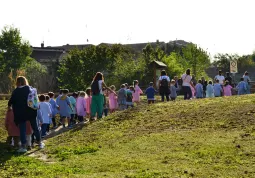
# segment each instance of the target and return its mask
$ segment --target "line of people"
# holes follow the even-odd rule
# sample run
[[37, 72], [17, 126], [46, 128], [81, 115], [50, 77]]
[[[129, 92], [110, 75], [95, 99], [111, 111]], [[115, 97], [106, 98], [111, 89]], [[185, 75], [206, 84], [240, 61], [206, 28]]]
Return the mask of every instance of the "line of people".
[[161, 101], [164, 101], [165, 96], [167, 101], [171, 100], [175, 100], [177, 94], [181, 91], [184, 96], [184, 100], [194, 98], [216, 97], [223, 96], [231, 96], [233, 92], [237, 91], [237, 95], [250, 94], [250, 87], [251, 89], [250, 83], [251, 79], [249, 77], [249, 73], [247, 72], [244, 73], [243, 77], [240, 78], [240, 82], [235, 86], [234, 85], [231, 77], [227, 71], [225, 78], [222, 74], [221, 69], [216, 77], [215, 75], [214, 81], [207, 82], [203, 77], [197, 82], [190, 74], [190, 69], [187, 69], [185, 74], [181, 76], [180, 80], [176, 77], [171, 81], [164, 70], [161, 71], [161, 75], [158, 81], [159, 90], [161, 97]]

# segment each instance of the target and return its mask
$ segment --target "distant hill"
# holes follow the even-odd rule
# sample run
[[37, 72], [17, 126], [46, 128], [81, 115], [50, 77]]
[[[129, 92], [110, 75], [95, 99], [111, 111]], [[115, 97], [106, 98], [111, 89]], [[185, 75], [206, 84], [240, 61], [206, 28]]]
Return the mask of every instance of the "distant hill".
[[[152, 42], [142, 43], [126, 44], [122, 44], [125, 46], [132, 47], [130, 48], [134, 50], [134, 52], [141, 52], [144, 47], [148, 44], [151, 44], [152, 47], [156, 47], [158, 45], [164, 50], [168, 53], [172, 52], [175, 48], [180, 48], [190, 43], [183, 40], [175, 40], [167, 43], [163, 42]], [[81, 50], [88, 47], [92, 45], [93, 44], [73, 44], [75, 45], [65, 44], [67, 45], [57, 46], [47, 46], [47, 48], [62, 49], [68, 52], [69, 51], [75, 48], [77, 48]], [[111, 46], [109, 45], [114, 45], [111, 43], [102, 43], [100, 44], [105, 44]]]

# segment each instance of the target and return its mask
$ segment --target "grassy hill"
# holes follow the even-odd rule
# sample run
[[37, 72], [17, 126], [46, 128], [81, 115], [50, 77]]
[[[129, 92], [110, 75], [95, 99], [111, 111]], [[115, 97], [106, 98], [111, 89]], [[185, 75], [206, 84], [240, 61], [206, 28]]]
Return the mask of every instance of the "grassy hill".
[[[123, 112], [118, 112], [101, 120], [85, 125], [80, 125], [74, 129], [51, 138], [47, 139], [46, 144], [47, 147], [43, 150], [33, 150], [25, 155], [18, 155], [13, 152], [8, 152], [3, 147], [5, 133], [0, 129], [0, 158], [1, 164], [0, 173], [0, 177], [114, 177], [124, 177], [128, 178], [147, 177], [240, 177], [255, 177], [255, 94], [250, 96], [218, 98], [164, 103], [158, 103], [154, 105], [148, 106], [144, 103], [137, 107]], [[7, 103], [2, 101], [0, 110], [1, 118], [3, 118], [3, 110]]]

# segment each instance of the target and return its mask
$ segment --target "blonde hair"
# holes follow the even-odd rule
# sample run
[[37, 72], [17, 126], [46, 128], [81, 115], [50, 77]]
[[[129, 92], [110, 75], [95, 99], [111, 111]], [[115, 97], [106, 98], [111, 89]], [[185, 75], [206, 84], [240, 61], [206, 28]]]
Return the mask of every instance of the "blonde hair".
[[16, 84], [19, 85], [23, 86], [28, 85], [29, 85], [28, 80], [27, 81], [26, 77], [22, 76], [18, 76], [16, 80]]

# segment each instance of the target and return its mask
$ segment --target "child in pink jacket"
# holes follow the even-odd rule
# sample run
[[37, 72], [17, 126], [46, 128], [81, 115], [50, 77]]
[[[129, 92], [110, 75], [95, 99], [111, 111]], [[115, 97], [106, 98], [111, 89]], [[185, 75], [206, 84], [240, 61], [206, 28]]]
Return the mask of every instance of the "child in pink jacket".
[[132, 95], [133, 95], [133, 102], [139, 103], [140, 101], [140, 95], [143, 94], [143, 93], [139, 86], [137, 85], [139, 84], [138, 80], [135, 80], [134, 83], [134, 91]]
[[92, 103], [91, 89], [87, 89], [86, 91], [87, 97], [85, 98], [86, 104], [86, 109], [87, 117], [90, 118], [91, 110], [91, 101]]
[[224, 96], [232, 96], [232, 86], [228, 84], [230, 83], [227, 81], [226, 80], [225, 85], [223, 88]]

